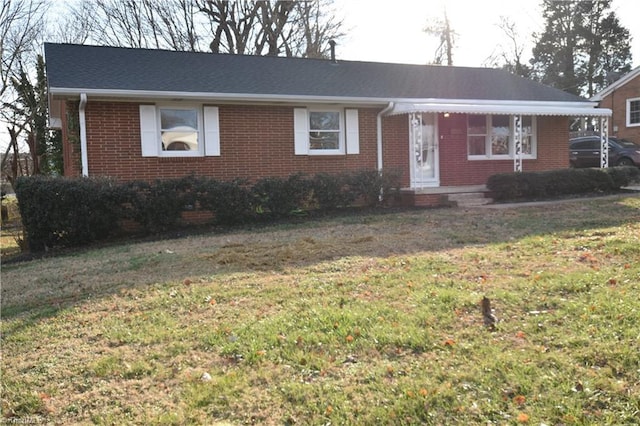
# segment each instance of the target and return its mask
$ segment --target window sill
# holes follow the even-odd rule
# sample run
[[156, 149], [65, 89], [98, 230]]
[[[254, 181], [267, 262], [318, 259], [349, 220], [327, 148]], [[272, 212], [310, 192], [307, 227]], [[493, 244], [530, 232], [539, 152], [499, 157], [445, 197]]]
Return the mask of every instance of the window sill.
[[[467, 159], [469, 161], [514, 161], [515, 159], [514, 157], [500, 156], [491, 157], [481, 156], [468, 156]], [[522, 160], [536, 160], [538, 156], [534, 156], [528, 155], [522, 157]]]

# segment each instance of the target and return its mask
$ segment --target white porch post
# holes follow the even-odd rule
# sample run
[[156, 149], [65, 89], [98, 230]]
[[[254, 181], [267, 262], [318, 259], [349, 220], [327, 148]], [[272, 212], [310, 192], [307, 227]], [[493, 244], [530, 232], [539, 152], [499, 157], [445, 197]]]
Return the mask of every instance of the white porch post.
[[601, 156], [600, 160], [601, 168], [608, 168], [609, 159], [608, 150], [608, 127], [609, 117], [600, 117], [599, 123], [601, 147], [600, 152]]
[[514, 172], [522, 172], [522, 134], [522, 115], [513, 115], [514, 141]]

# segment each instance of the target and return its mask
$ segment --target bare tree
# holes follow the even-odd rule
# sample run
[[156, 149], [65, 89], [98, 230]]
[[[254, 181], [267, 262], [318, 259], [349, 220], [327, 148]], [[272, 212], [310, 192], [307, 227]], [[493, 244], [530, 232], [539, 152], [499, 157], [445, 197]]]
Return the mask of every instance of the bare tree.
[[67, 17], [53, 35], [55, 40], [82, 44], [88, 42], [95, 42], [112, 46], [143, 48], [160, 48], [184, 51], [199, 51], [199, 30], [196, 20], [198, 10], [193, 0], [82, 0], [74, 5], [69, 6]]
[[0, 11], [0, 50], [1, 54], [0, 73], [0, 100], [5, 101], [4, 97], [10, 87], [10, 79], [18, 74], [21, 61], [34, 52], [36, 42], [43, 29], [46, 6], [45, 0], [2, 0], [2, 7]]
[[[44, 16], [48, 7], [44, 0], [3, 0], [0, 12], [0, 50], [1, 54], [0, 71], [0, 101], [1, 107], [0, 121], [6, 123], [10, 137], [0, 164], [0, 170], [5, 170], [5, 164], [11, 151], [16, 162], [20, 156], [20, 142], [21, 135], [30, 124], [28, 118], [15, 113], [12, 107], [16, 102], [18, 95], [14, 89], [14, 81], [21, 78], [24, 71], [23, 63], [28, 63], [36, 50], [36, 45], [44, 27]], [[16, 168], [20, 165], [16, 164]]]
[[212, 40], [210, 48], [213, 53], [226, 53], [268, 55], [280, 55], [300, 57], [326, 57], [329, 40], [343, 38], [342, 26], [344, 21], [337, 19], [333, 0], [319, 0], [294, 2], [281, 0], [275, 1], [254, 1], [240, 0], [233, 2], [221, 0], [195, 0], [201, 12], [208, 16]]
[[329, 50], [329, 40], [338, 40], [346, 35], [342, 29], [344, 24], [342, 19], [337, 18], [338, 14], [334, 9], [333, 0], [319, 0], [315, 1], [310, 1], [296, 2], [295, 19], [295, 27], [291, 30], [296, 32], [296, 36], [289, 35], [287, 39], [286, 52], [287, 56], [305, 57], [312, 58], [327, 58]]
[[198, 6], [200, 11], [207, 15], [209, 21], [209, 25], [213, 38], [209, 46], [211, 51], [215, 53], [254, 54], [250, 47], [251, 41], [258, 37], [257, 24], [260, 6], [259, 2], [241, 0], [230, 2], [223, 0], [195, 0]]
[[424, 28], [424, 32], [439, 39], [439, 44], [435, 52], [433, 64], [442, 64], [446, 56], [446, 63], [449, 67], [453, 65], [453, 51], [458, 34], [452, 28], [445, 9], [443, 19], [434, 19]]
[[255, 52], [264, 52], [266, 46], [266, 55], [271, 56], [278, 56], [282, 49], [287, 42], [287, 38], [292, 36], [292, 31], [288, 31], [288, 36], [284, 37], [286, 27], [291, 27], [291, 21], [290, 16], [295, 7], [295, 2], [284, 0], [278, 0], [274, 2], [266, 1], [258, 2], [259, 6], [259, 11], [257, 15], [261, 29], [260, 34], [255, 43]]
[[518, 32], [517, 25], [507, 17], [501, 15], [500, 21], [497, 25], [502, 31], [505, 37], [506, 45], [501, 43], [490, 57], [485, 60], [486, 65], [501, 67], [516, 75], [527, 77], [531, 74], [531, 68], [525, 63], [523, 63], [523, 56], [526, 44]]
[[75, 4], [69, 5], [64, 16], [56, 20], [54, 27], [50, 29], [50, 40], [63, 43], [78, 44], [84, 44], [90, 41], [93, 35], [97, 33], [95, 14], [95, 9], [90, 2], [84, 0]]

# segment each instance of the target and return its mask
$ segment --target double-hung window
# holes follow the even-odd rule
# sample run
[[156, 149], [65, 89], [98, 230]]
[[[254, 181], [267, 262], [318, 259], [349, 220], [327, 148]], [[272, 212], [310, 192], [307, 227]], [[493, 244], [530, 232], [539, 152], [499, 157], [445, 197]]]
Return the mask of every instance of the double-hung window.
[[359, 154], [359, 134], [358, 109], [351, 109], [320, 107], [312, 107], [308, 108], [294, 108], [295, 155], [334, 155]]
[[[515, 150], [515, 141], [517, 129], [513, 127], [513, 116], [503, 115], [486, 115], [468, 114], [467, 119], [467, 140], [468, 158], [472, 160], [495, 159], [513, 159]], [[535, 158], [536, 154], [535, 116], [522, 116], [522, 122], [521, 145], [524, 158]]]
[[626, 123], [627, 127], [631, 127], [640, 126], [640, 98], [630, 98], [632, 99], [627, 99], [626, 104]]
[[341, 113], [337, 110], [311, 110], [309, 113], [309, 148], [310, 152], [319, 151], [335, 153], [343, 153], [343, 144], [341, 142], [343, 138]]
[[146, 157], [183, 157], [220, 156], [219, 124], [218, 119], [218, 108], [198, 105], [140, 105], [140, 122], [142, 155]]

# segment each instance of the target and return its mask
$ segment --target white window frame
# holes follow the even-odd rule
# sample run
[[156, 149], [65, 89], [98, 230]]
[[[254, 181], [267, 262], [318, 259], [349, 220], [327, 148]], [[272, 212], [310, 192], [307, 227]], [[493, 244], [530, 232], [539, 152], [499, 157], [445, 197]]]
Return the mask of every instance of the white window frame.
[[[308, 131], [307, 135], [308, 141], [308, 155], [344, 155], [346, 151], [345, 142], [345, 110], [342, 108], [318, 107], [308, 107], [307, 125]], [[311, 118], [311, 112], [337, 112], [339, 115], [339, 128], [337, 132], [338, 134], [338, 142], [339, 146], [338, 149], [315, 149], [311, 148], [310, 139], [310, 134], [313, 130], [310, 128]]]
[[[485, 154], [481, 155], [470, 155], [468, 142], [469, 138], [468, 129], [468, 117], [471, 113], [467, 117], [467, 159], [471, 161], [502, 160], [513, 160], [515, 151], [515, 130], [513, 127], [513, 115], [508, 115], [509, 119], [509, 154], [493, 155], [492, 152], [492, 131], [493, 127], [492, 118], [495, 115], [506, 115], [504, 114], [479, 114], [485, 116], [485, 124], [486, 128], [485, 141]], [[537, 159], [537, 116], [531, 115], [524, 115], [522, 117], [531, 117], [531, 124], [532, 132], [530, 136], [532, 141], [531, 152], [530, 154], [523, 153], [522, 158], [525, 159]], [[524, 137], [526, 134], [522, 133]]]
[[[204, 138], [204, 129], [203, 106], [198, 104], [156, 104], [156, 115], [158, 147], [158, 157], [200, 157], [204, 156], [204, 147], [205, 143]], [[162, 138], [161, 109], [196, 110], [197, 118], [198, 149], [194, 151], [167, 151], [162, 149]]]
[[637, 98], [632, 98], [626, 99], [626, 127], [635, 127], [640, 126], [640, 121], [633, 123], [631, 121], [631, 103], [634, 102], [638, 102], [639, 109], [640, 111], [640, 97], [635, 97]]
[[[319, 156], [356, 155], [360, 154], [360, 145], [359, 112], [358, 108], [346, 106], [338, 105], [329, 106], [325, 105], [316, 104], [302, 107], [293, 107], [294, 146], [294, 154], [297, 156]], [[310, 112], [336, 112], [339, 114], [338, 149], [311, 149], [310, 126]]]

